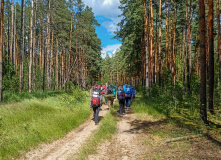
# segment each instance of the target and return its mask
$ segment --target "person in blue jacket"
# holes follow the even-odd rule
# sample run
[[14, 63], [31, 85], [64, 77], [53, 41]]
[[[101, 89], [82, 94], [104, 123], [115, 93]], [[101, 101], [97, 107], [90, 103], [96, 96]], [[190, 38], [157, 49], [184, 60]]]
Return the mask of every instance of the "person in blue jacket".
[[126, 104], [127, 110], [131, 110], [130, 109], [132, 98], [132, 92], [131, 85], [127, 85], [127, 84], [123, 86], [126, 97]]

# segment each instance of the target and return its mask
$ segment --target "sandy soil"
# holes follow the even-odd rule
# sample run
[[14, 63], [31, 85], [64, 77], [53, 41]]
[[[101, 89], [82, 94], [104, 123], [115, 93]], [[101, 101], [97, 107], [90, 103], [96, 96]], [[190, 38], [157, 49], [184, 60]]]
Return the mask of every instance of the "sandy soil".
[[137, 118], [136, 117], [131, 111], [127, 111], [126, 115], [120, 116], [118, 118], [119, 120], [117, 126], [117, 132], [114, 136], [113, 140], [110, 142], [107, 141], [99, 146], [98, 149], [98, 154], [93, 155], [89, 155], [88, 159], [91, 160], [131, 160], [144, 159], [143, 146], [140, 142], [138, 138], [139, 131], [135, 130], [136, 126], [132, 126], [131, 123], [133, 121]]
[[[147, 160], [151, 159], [171, 159], [175, 160], [180, 159], [210, 159], [221, 160], [221, 147], [205, 137], [200, 137], [189, 140], [185, 140], [181, 141], [168, 143], [166, 142], [167, 138], [173, 138], [191, 135], [194, 134], [187, 129], [180, 127], [175, 124], [169, 124], [166, 119], [154, 119], [150, 116], [140, 119], [139, 120], [132, 111], [127, 111], [125, 115], [121, 116], [118, 116], [117, 131], [111, 141], [106, 141], [98, 146], [96, 153], [88, 156], [87, 159], [92, 160], [136, 160], [143, 159]], [[75, 130], [66, 135], [65, 137], [50, 144], [43, 144], [25, 155], [26, 156], [20, 159], [43, 160], [58, 160], [75, 159], [75, 158], [80, 150], [86, 143], [92, 134], [99, 126], [95, 125], [93, 120], [90, 119]], [[107, 106], [103, 106], [99, 116], [104, 117], [108, 110], [106, 110]]]
[[[86, 141], [91, 135], [98, 127], [100, 125], [95, 125], [92, 117], [87, 121], [76, 129], [67, 134], [64, 138], [57, 140], [50, 144], [42, 144], [37, 147], [37, 149], [34, 149], [27, 153], [24, 157], [20, 158], [20, 160], [24, 160], [28, 159], [35, 160], [65, 160], [72, 155], [76, 154], [77, 152]], [[102, 105], [102, 110], [100, 111], [99, 116], [101, 118], [105, 116], [108, 111], [107, 108], [109, 107], [105, 105], [103, 107]]]

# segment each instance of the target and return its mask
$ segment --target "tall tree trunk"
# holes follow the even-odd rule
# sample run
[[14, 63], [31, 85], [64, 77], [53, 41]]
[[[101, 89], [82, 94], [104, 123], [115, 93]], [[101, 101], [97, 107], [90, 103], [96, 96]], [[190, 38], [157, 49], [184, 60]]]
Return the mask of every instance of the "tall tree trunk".
[[189, 1], [186, 1], [186, 17], [185, 24], [184, 39], [184, 48], [183, 61], [184, 65], [183, 66], [184, 70], [183, 68], [183, 87], [185, 91], [186, 89], [186, 76], [187, 64], [186, 60], [187, 62], [187, 52], [188, 54], [187, 45], [187, 27], [188, 13], [188, 6], [187, 2]]
[[144, 39], [145, 43], [144, 41], [145, 45], [145, 59], [146, 57], [145, 64], [146, 62], [145, 66], [146, 65], [145, 69], [146, 67], [146, 72], [145, 70], [146, 74], [145, 73], [146, 77], [145, 75], [146, 83], [146, 88], [149, 88], [149, 75], [148, 71], [149, 73], [148, 68], [148, 30], [147, 17], [146, 4], [146, 0], [143, 0], [144, 10], [144, 24], [145, 22], [144, 27]]
[[217, 43], [218, 41], [217, 47], [218, 45], [218, 55], [219, 69], [219, 80], [221, 80], [221, 40], [220, 25], [220, 17], [219, 4], [219, 0], [216, 0], [216, 13], [217, 21], [218, 35], [218, 39]]
[[161, 86], [161, 38], [162, 34], [161, 31], [162, 33], [161, 24], [161, 0], [160, 0], [159, 5], [159, 47], [158, 45], [159, 49], [158, 62], [159, 67], [158, 78], [159, 86]]
[[189, 9], [188, 18], [188, 33], [187, 48], [187, 85], [189, 97], [191, 94], [190, 86], [191, 70], [191, 27], [192, 23], [191, 12], [191, 4], [192, 6], [191, 0], [190, 1]]
[[56, 49], [57, 47], [56, 51], [57, 49], [56, 54], [56, 65], [55, 74], [56, 88], [57, 90], [59, 87], [58, 74], [59, 68], [59, 64], [58, 60], [59, 56], [59, 52], [58, 39], [58, 35], [56, 38]]
[[13, 45], [14, 37], [13, 39], [14, 35], [14, 0], [11, 0], [12, 5], [11, 6], [11, 15], [12, 13], [11, 18], [11, 24], [10, 29], [11, 27], [11, 39], [10, 43], [11, 41], [10, 46], [10, 54], [12, 57], [12, 63], [14, 67], [15, 70], [15, 59], [13, 49], [14, 49]]
[[32, 60], [33, 50], [33, 15], [34, 11], [33, 13], [34, 5], [34, 0], [32, 2], [31, 14], [30, 25], [30, 43], [29, 58], [29, 81], [28, 81], [29, 83], [28, 88], [29, 92], [31, 92], [32, 84], [32, 79], [31, 81], [32, 73], [32, 62], [33, 58]]
[[205, 14], [205, 4], [204, 0], [199, 0], [199, 20], [200, 38], [200, 68], [201, 72], [200, 81], [201, 82], [200, 87], [200, 115], [204, 123], [208, 123], [207, 118], [207, 112], [206, 95], [206, 71], [206, 56], [205, 35], [206, 31]]
[[168, 7], [167, 0], [165, 1], [166, 13], [166, 67], [169, 68], [169, 40], [168, 25], [168, 15], [167, 17], [168, 13], [167, 14]]
[[36, 25], [37, 21], [36, 23], [37, 19], [37, 0], [35, 0], [35, 9], [34, 20], [34, 24], [33, 39], [33, 91], [37, 90], [36, 89], [36, 72], [37, 62], [37, 58], [35, 54], [36, 48], [35, 49], [36, 39]]
[[1, 0], [1, 2], [0, 7], [1, 5], [0, 12], [0, 102], [4, 101], [3, 100], [3, 96], [2, 87], [3, 89], [2, 84], [2, 77], [3, 79], [2, 74], [2, 68], [3, 52], [3, 28], [4, 24], [3, 26], [4, 20], [4, 0]]
[[50, 0], [48, 2], [48, 6], [47, 21], [47, 46], [46, 44], [47, 48], [47, 88], [50, 89], [51, 87], [51, 79], [50, 66], [51, 68], [50, 63]]
[[13, 44], [14, 42], [13, 48], [14, 46], [13, 52], [14, 62], [13, 65], [14, 63], [14, 68], [16, 72], [17, 75], [17, 65], [16, 64], [17, 58], [16, 54], [17, 56], [16, 52], [17, 53], [16, 47], [17, 41], [16, 42], [17, 37], [16, 28], [16, 0], [15, 0], [14, 15], [15, 15], [14, 20], [14, 25], [13, 23], [14, 27], [14, 34], [13, 39], [14, 37], [13, 42], [14, 40]]
[[24, 22], [25, 16], [25, 0], [22, 0], [22, 6], [21, 21], [21, 30], [20, 45], [20, 84], [19, 91], [21, 94], [23, 87], [23, 65], [24, 49], [24, 26], [25, 20]]
[[[153, 43], [154, 37], [153, 32], [154, 34], [153, 27], [153, 7], [152, 0], [150, 0], [150, 53], [151, 63], [154, 64], [151, 62], [154, 62], [153, 55]], [[151, 80], [153, 80], [153, 78], [154, 74], [153, 76], [154, 67], [155, 66], [151, 65]], [[152, 83], [151, 84], [152, 86]]]
[[208, 15], [209, 19], [208, 24], [209, 40], [209, 109], [211, 113], [214, 113], [214, 42], [213, 31], [214, 33], [213, 24], [213, 0], [209, 0], [209, 11]]

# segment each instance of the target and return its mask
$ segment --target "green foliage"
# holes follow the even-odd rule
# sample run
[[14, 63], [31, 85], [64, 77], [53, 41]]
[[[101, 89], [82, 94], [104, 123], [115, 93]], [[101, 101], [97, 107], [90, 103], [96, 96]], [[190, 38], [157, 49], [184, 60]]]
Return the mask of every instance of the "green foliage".
[[85, 103], [88, 97], [89, 93], [88, 93], [84, 91], [82, 91], [82, 89], [78, 86], [76, 86], [72, 84], [71, 86], [70, 84], [70, 88], [67, 91], [67, 92], [61, 95], [60, 98], [62, 101], [66, 102], [67, 106], [71, 108], [76, 105], [80, 103]]

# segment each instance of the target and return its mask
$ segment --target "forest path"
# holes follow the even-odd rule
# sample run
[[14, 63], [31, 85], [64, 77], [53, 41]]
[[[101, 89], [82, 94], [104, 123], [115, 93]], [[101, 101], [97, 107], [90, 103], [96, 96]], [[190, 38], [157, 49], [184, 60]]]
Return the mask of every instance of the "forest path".
[[143, 144], [139, 141], [139, 130], [138, 130], [136, 125], [133, 125], [137, 122], [135, 114], [131, 111], [126, 111], [126, 114], [122, 116], [118, 116], [117, 131], [112, 140], [113, 141], [107, 141], [99, 146], [97, 151], [98, 153], [99, 154], [89, 155], [88, 159], [91, 160], [119, 160], [131, 160], [144, 159], [144, 154], [143, 150], [144, 148]]
[[[57, 140], [50, 144], [42, 144], [37, 147], [37, 149], [34, 149], [26, 154], [24, 157], [20, 158], [20, 160], [27, 160], [25, 159], [32, 160], [55, 160], [59, 159], [60, 160], [65, 160], [77, 153], [77, 152], [86, 141], [99, 126], [100, 125], [95, 125], [92, 115], [91, 118], [81, 125], [76, 129], [70, 132], [65, 136], [61, 139]], [[107, 114], [108, 110], [107, 111], [108, 106], [107, 105], [103, 105], [101, 111], [100, 109], [99, 117], [102, 118]]]
[[99, 145], [97, 149], [97, 153], [88, 156], [86, 159], [93, 160], [137, 160], [166, 159], [171, 159], [175, 160], [180, 159], [212, 159], [221, 160], [221, 147], [214, 143], [210, 140], [206, 138], [201, 136], [191, 139], [184, 139], [180, 141], [173, 142], [167, 143], [167, 139], [172, 139], [178, 137], [191, 136], [195, 134], [186, 128], [179, 127], [177, 124], [169, 123], [167, 119], [163, 118], [155, 119], [150, 115], [146, 115], [140, 117], [134, 114], [132, 110], [126, 112], [126, 114], [122, 116], [118, 116], [117, 131], [113, 137], [111, 141], [106, 140], [105, 142]]

